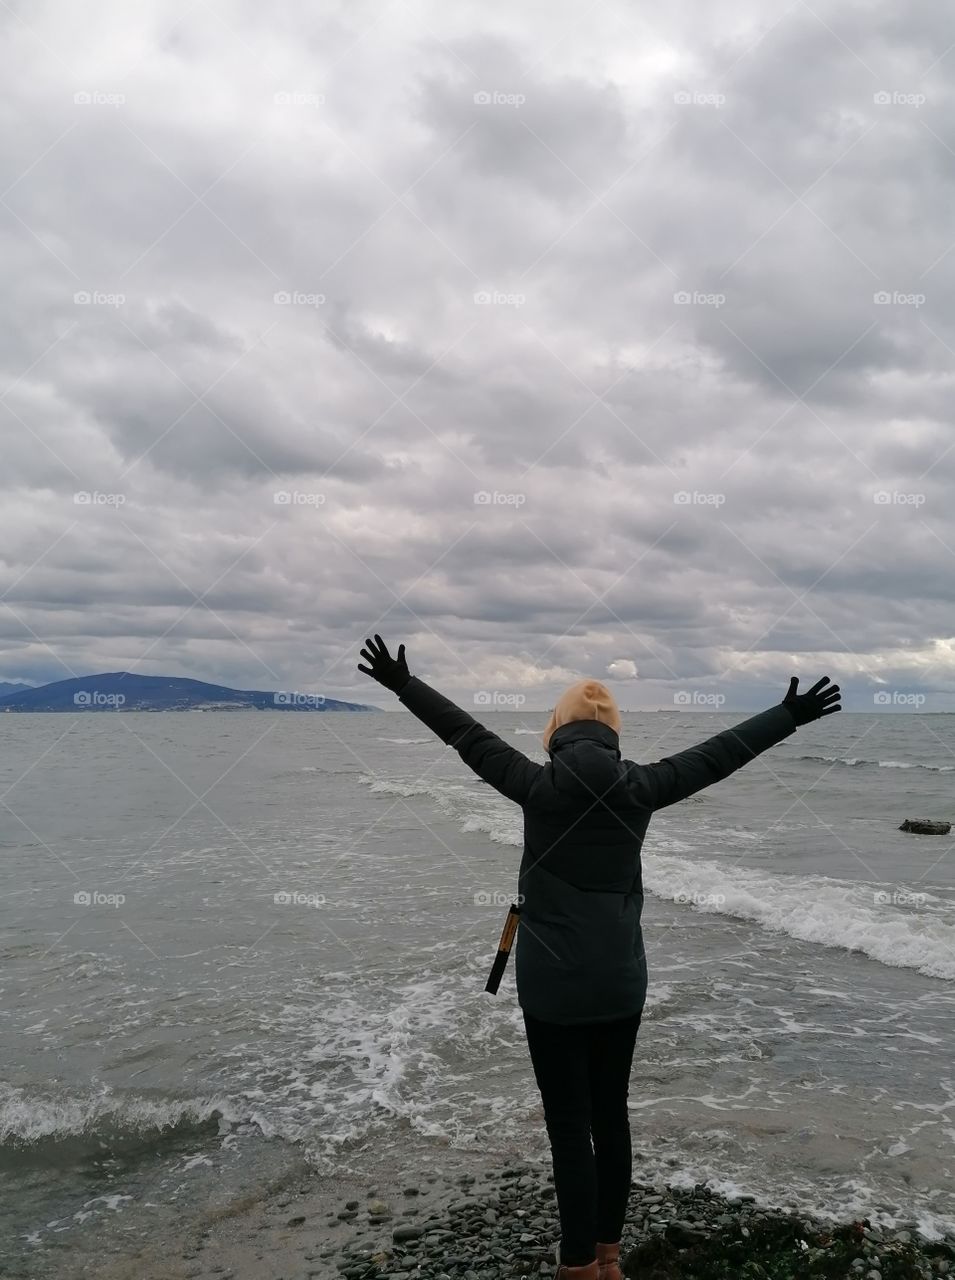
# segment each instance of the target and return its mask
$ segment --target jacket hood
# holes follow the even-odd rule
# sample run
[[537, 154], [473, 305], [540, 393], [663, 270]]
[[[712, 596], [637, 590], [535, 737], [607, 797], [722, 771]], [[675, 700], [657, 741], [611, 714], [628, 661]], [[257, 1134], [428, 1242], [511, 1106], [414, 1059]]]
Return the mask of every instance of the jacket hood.
[[551, 736], [548, 750], [551, 757], [555, 785], [558, 790], [591, 796], [595, 799], [605, 796], [622, 778], [619, 734], [611, 726], [595, 720], [573, 721], [556, 729]]
[[620, 712], [613, 695], [603, 683], [594, 679], [584, 679], [570, 686], [557, 701], [543, 735], [543, 746], [548, 750], [552, 734], [560, 727], [579, 721], [595, 721], [611, 727], [618, 735], [622, 726]]

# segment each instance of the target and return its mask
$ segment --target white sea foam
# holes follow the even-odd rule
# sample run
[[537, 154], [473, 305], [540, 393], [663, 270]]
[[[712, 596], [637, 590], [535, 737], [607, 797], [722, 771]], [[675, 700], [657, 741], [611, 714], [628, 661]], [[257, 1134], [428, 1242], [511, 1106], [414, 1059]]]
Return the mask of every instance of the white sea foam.
[[421, 745], [433, 742], [438, 742], [438, 738], [416, 738], [394, 737], [383, 737], [379, 736], [377, 740], [383, 742], [399, 745]]

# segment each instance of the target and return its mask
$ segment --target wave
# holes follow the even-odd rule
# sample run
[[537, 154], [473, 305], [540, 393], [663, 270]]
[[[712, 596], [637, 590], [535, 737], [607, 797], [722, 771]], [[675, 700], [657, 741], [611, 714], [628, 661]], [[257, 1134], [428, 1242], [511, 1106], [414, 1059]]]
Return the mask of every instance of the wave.
[[372, 793], [410, 797], [418, 795], [427, 795], [440, 804], [443, 798], [442, 790], [433, 785], [428, 785], [418, 782], [405, 783], [397, 780], [375, 778], [365, 774], [358, 774], [358, 781], [362, 784], [368, 786]]
[[419, 745], [426, 744], [433, 741], [438, 741], [434, 738], [428, 738], [380, 737], [376, 740], [383, 742], [400, 745]]
[[[644, 888], [659, 898], [698, 904], [699, 909], [751, 921], [766, 929], [810, 943], [864, 953], [881, 964], [914, 969], [930, 977], [955, 979], [955, 923], [950, 902], [917, 886], [918, 898], [906, 899], [898, 882], [887, 886], [818, 876], [771, 874], [737, 865], [698, 859], [695, 846], [666, 835], [654, 835], [652, 831], [643, 853]], [[482, 832], [496, 843], [519, 847], [524, 843], [520, 810], [492, 794], [485, 796], [466, 786], [436, 780], [407, 782], [358, 776], [373, 792], [404, 796], [427, 796], [465, 832]], [[652, 852], [662, 845], [668, 852]]]
[[534, 735], [541, 736], [543, 730], [522, 728], [518, 728], [511, 731], [516, 735]]
[[247, 1117], [240, 1116], [229, 1101], [218, 1097], [183, 1099], [115, 1093], [108, 1089], [98, 1093], [46, 1095], [8, 1086], [0, 1086], [0, 1167], [29, 1164], [50, 1164], [58, 1167], [107, 1150], [128, 1155], [145, 1147], [153, 1150], [159, 1141], [182, 1140], [217, 1131], [223, 1134]]
[[493, 842], [513, 847], [523, 847], [523, 830], [520, 816], [499, 815], [492, 812], [484, 814], [472, 813], [465, 817], [462, 828], [464, 832], [484, 832]]
[[801, 755], [793, 758], [804, 760], [838, 763], [853, 767], [864, 766], [873, 766], [885, 768], [918, 769], [941, 772], [955, 771], [955, 766], [942, 766], [912, 762], [888, 760], [873, 760], [865, 758], [829, 756], [827, 755]]
[[885, 965], [913, 969], [933, 978], [955, 979], [955, 930], [949, 902], [921, 892], [921, 910], [893, 904], [893, 897], [901, 892], [896, 884], [883, 888], [872, 884], [838, 880], [826, 877], [771, 874], [739, 866], [656, 854], [643, 858], [643, 885], [659, 898], [694, 903], [698, 909], [752, 921], [762, 927], [807, 942], [862, 953]]
[[523, 825], [520, 810], [498, 799], [495, 792], [476, 793], [471, 787], [460, 784], [415, 781], [405, 782], [394, 779], [382, 779], [360, 774], [357, 779], [374, 793], [404, 797], [425, 796], [434, 802], [440, 811], [458, 823], [463, 833], [482, 832], [496, 843], [519, 847], [523, 846]]

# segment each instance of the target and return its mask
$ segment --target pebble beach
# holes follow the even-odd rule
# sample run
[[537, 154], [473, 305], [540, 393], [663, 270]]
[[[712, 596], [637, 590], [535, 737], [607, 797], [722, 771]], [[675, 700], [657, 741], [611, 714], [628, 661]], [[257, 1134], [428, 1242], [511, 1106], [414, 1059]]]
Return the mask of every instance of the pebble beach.
[[[558, 1225], [552, 1173], [543, 1165], [520, 1162], [472, 1173], [453, 1151], [446, 1166], [415, 1182], [355, 1186], [296, 1167], [258, 1200], [239, 1200], [184, 1221], [176, 1239], [154, 1239], [110, 1257], [95, 1248], [59, 1274], [67, 1280], [267, 1280], [418, 1280], [514, 1280], [555, 1274]], [[773, 1209], [746, 1195], [731, 1201], [701, 1184], [688, 1188], [634, 1181], [621, 1253], [624, 1273], [633, 1280], [660, 1280], [664, 1277], [735, 1278], [846, 1277], [850, 1280], [898, 1280], [955, 1274], [955, 1235], [926, 1240], [912, 1225], [886, 1230], [870, 1219], [836, 1223]]]

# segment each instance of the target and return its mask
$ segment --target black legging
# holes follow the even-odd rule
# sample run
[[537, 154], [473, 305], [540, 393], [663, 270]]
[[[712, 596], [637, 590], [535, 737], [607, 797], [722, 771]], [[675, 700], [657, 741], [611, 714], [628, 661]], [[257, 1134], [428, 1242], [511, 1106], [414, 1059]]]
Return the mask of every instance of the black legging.
[[566, 1026], [541, 1021], [522, 1013], [533, 1067], [544, 1109], [545, 1122], [552, 1150], [555, 1189], [561, 1229], [560, 1262], [567, 1266], [583, 1266], [595, 1260], [595, 1242], [614, 1243], [621, 1239], [632, 1175], [632, 1155], [627, 1102], [632, 1061], [641, 1013], [619, 1021]]

